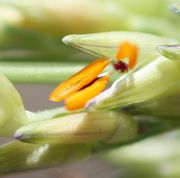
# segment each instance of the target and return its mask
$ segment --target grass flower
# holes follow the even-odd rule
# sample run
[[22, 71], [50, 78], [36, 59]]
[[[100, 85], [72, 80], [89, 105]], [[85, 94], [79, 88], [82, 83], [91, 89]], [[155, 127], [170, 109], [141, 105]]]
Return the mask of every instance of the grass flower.
[[[118, 148], [154, 135], [176, 129], [180, 127], [179, 117], [180, 95], [180, 51], [178, 40], [137, 32], [110, 32], [80, 35], [70, 35], [62, 39], [65, 43], [95, 55], [99, 58], [86, 65], [90, 58], [74, 50], [59, 44], [57, 36], [69, 33], [74, 33], [114, 30], [131, 30], [148, 32], [161, 35], [173, 36], [179, 39], [179, 21], [167, 14], [164, 8], [154, 8], [154, 3], [159, 7], [167, 6], [168, 0], [139, 1], [139, 3], [131, 4], [129, 0], [115, 1], [85, 1], [81, 0], [73, 1], [60, 0], [53, 3], [42, 0], [37, 4], [35, 0], [30, 1], [26, 0], [22, 3], [16, 0], [9, 2], [1, 2], [1, 12], [3, 23], [0, 38], [1, 57], [6, 60], [1, 60], [0, 70], [6, 74], [10, 80], [17, 82], [39, 82], [47, 83], [60, 82], [72, 75], [74, 75], [63, 82], [50, 94], [49, 99], [55, 102], [65, 101], [65, 107], [37, 112], [26, 111], [19, 93], [5, 76], [0, 74], [0, 136], [13, 136], [18, 141], [12, 141], [7, 144], [0, 146], [0, 175], [40, 168], [50, 167], [79, 161], [91, 155]], [[146, 163], [141, 157], [143, 152], [138, 150], [145, 150], [147, 145], [130, 149], [125, 148], [123, 152], [111, 152], [111, 159], [119, 158], [122, 164], [129, 164], [130, 170], [140, 177], [147, 177], [147, 169], [136, 169], [139, 162]], [[175, 174], [179, 175], [178, 167], [172, 158], [174, 164], [163, 164], [167, 169], [170, 177]], [[179, 15], [179, 5], [175, 4], [170, 7], [173, 12]], [[156, 150], [157, 143], [151, 143], [148, 147], [152, 152], [151, 145]], [[149, 175], [153, 175], [154, 168], [148, 168]], [[156, 164], [159, 173], [159, 168], [165, 168]], [[161, 163], [155, 155], [155, 161]], [[165, 149], [166, 156], [170, 153]], [[128, 20], [124, 20], [128, 13]], [[173, 153], [179, 151], [174, 148]], [[172, 154], [172, 156], [179, 156], [179, 154]]]
[[[80, 109], [84, 107], [87, 102], [91, 99], [96, 96], [104, 90], [108, 82], [109, 78], [108, 74], [102, 75], [104, 76], [99, 76], [99, 75], [103, 70], [112, 60], [107, 58], [102, 58], [94, 61], [69, 79], [60, 84], [51, 94], [49, 98], [52, 101], [58, 102], [65, 99], [66, 107], [66, 109], [71, 110]], [[138, 50], [137, 46], [133, 44], [127, 42], [123, 42], [120, 46], [118, 52], [116, 56], [116, 59], [120, 61], [118, 62], [114, 62], [113, 64], [114, 70], [120, 71], [123, 72], [128, 71], [128, 69], [132, 69], [135, 67], [137, 58]], [[129, 59], [129, 64], [121, 61], [125, 59]]]
[[[156, 46], [148, 46], [153, 52], [149, 55], [148, 53], [146, 59], [142, 59], [141, 55], [145, 53], [143, 42], [136, 41], [136, 39], [132, 38], [128, 33], [124, 33], [124, 39], [128, 39], [130, 41], [116, 41], [121, 37], [123, 38], [121, 33], [115, 32], [116, 33], [103, 33], [88, 35], [74, 35], [63, 38], [65, 42], [72, 45], [97, 54], [98, 50], [100, 55], [106, 57], [93, 62], [69, 79], [58, 86], [50, 96], [50, 100], [55, 101], [59, 101], [65, 98], [66, 108], [70, 110], [78, 109], [82, 108], [86, 105], [88, 108], [92, 106], [101, 109], [108, 109], [117, 108], [141, 102], [162, 96], [164, 94], [169, 92], [170, 88], [174, 89], [179, 81], [179, 63], [173, 60], [160, 56], [156, 51]], [[97, 80], [98, 76], [102, 71], [111, 61], [113, 64], [113, 68], [117, 71], [124, 72], [130, 69], [135, 69], [130, 72], [124, 74], [124, 76], [119, 75], [119, 79], [114, 82], [111, 88], [102, 92], [102, 91], [106, 86], [108, 80], [108, 76], [105, 76]], [[174, 41], [153, 36], [154, 40], [160, 44], [165, 41], [170, 43]], [[136, 34], [143, 38], [149, 38], [149, 35], [143, 34]], [[101, 45], [101, 41], [105, 41], [106, 38], [108, 44]], [[111, 50], [116, 51], [116, 55], [112, 55]], [[129, 60], [128, 65], [123, 61]], [[105, 48], [109, 49], [108, 53], [104, 50]], [[114, 50], [116, 44], [118, 51]], [[168, 73], [169, 70], [174, 72]], [[109, 72], [110, 76], [113, 73]]]

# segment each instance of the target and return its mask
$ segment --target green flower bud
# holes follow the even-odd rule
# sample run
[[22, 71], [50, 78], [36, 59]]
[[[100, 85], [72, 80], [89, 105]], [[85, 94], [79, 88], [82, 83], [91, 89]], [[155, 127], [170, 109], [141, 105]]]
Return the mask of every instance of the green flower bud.
[[107, 112], [83, 112], [81, 113], [73, 114], [57, 118], [36, 122], [25, 126], [17, 130], [14, 136], [16, 139], [27, 142], [41, 143], [62, 144], [86, 143], [97, 141], [114, 142], [119, 142], [132, 139], [132, 138], [136, 137], [137, 133], [137, 125], [135, 120], [131, 119], [131, 117], [127, 115], [121, 113]]

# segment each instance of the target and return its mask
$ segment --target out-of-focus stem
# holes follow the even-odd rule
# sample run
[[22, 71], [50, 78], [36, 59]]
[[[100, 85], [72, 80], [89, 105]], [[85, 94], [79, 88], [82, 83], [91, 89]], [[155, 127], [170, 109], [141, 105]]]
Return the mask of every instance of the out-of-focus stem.
[[51, 167], [64, 165], [81, 161], [83, 159], [88, 158], [89, 155], [91, 155], [92, 151], [89, 145], [85, 144], [75, 144], [70, 146], [68, 145], [54, 145], [44, 144], [38, 145], [40, 144], [34, 144], [24, 143], [16, 141], [14, 141], [0, 147], [0, 176], [24, 171], [39, 169]]
[[83, 63], [75, 63], [51, 62], [43, 62], [16, 62], [1, 62], [0, 65], [0, 71], [6, 75], [12, 82], [21, 83], [58, 83], [69, 77], [78, 71], [84, 66]]

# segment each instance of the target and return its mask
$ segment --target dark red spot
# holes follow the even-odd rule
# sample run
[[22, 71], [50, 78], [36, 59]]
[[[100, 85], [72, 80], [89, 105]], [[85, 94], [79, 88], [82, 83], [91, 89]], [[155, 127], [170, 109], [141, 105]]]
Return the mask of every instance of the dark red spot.
[[113, 66], [114, 69], [118, 71], [125, 72], [129, 71], [128, 70], [128, 64], [126, 64], [126, 63], [122, 61], [118, 61], [118, 63], [114, 63]]

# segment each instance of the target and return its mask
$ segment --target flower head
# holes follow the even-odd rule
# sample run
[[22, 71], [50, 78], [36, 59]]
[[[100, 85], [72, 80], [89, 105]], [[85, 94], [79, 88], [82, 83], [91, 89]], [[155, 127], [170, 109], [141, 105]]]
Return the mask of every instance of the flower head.
[[[63, 82], [50, 94], [49, 99], [50, 100], [55, 102], [59, 102], [65, 99], [65, 103], [66, 109], [70, 110], [74, 110], [83, 108], [88, 101], [96, 96], [103, 91], [106, 87], [109, 80], [109, 73], [103, 74], [105, 75], [100, 75], [103, 70], [111, 63], [112, 63], [113, 67], [113, 69], [117, 71], [124, 72], [128, 71], [128, 69], [132, 69], [135, 67], [136, 63], [138, 50], [137, 46], [131, 43], [125, 42], [124, 42], [120, 44], [119, 49], [116, 56], [116, 61], [113, 60], [109, 58], [101, 58], [94, 61], [88, 65], [80, 71], [67, 80]], [[125, 61], [124, 63], [125, 58], [129, 60], [128, 65]]]

